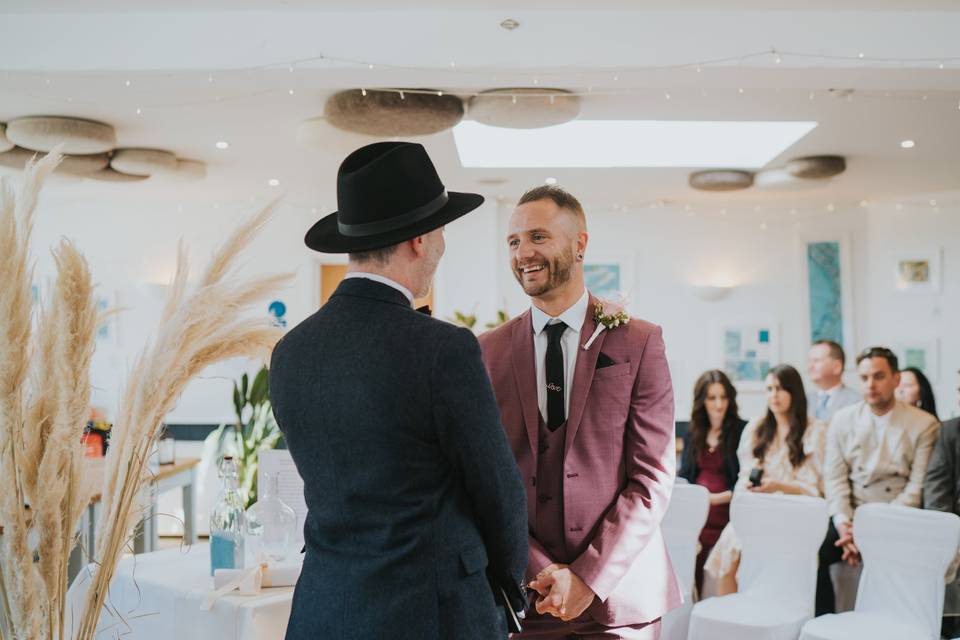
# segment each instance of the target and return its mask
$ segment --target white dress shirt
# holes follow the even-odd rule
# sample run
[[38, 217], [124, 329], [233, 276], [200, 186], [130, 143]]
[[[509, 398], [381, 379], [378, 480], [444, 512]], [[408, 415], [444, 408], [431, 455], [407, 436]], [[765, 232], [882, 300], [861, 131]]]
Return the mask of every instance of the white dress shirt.
[[547, 396], [545, 372], [545, 359], [548, 342], [548, 337], [545, 329], [546, 325], [561, 321], [567, 325], [568, 329], [564, 331], [561, 339], [564, 367], [564, 415], [569, 417], [570, 394], [581, 340], [581, 331], [586, 315], [589, 298], [586, 289], [579, 300], [554, 319], [533, 305], [531, 316], [534, 338], [538, 404], [541, 416], [546, 420], [547, 414]]
[[412, 292], [402, 285], [391, 279], [381, 275], [364, 272], [348, 272], [343, 279], [354, 278], [362, 278], [372, 280], [389, 286], [403, 293], [412, 307], [414, 303], [414, 298]]

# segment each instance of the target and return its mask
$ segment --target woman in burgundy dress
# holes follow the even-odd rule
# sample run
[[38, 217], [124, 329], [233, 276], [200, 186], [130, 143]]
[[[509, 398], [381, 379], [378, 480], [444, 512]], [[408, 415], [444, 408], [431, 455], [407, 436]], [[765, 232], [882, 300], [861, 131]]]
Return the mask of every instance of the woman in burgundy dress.
[[721, 370], [710, 370], [701, 375], [695, 385], [693, 407], [688, 430], [684, 438], [681, 466], [678, 475], [693, 484], [699, 484], [706, 487], [710, 493], [710, 507], [708, 517], [699, 537], [701, 549], [696, 562], [696, 584], [698, 593], [702, 590], [704, 562], [729, 520], [729, 505], [739, 472], [737, 449], [746, 422], [739, 417], [736, 399], [736, 390], [726, 375]]

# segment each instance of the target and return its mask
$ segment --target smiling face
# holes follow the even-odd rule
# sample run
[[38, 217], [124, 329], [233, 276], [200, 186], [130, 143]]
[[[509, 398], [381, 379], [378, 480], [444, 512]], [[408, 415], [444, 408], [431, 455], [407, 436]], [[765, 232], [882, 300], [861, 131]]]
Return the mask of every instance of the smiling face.
[[586, 247], [587, 235], [581, 228], [575, 216], [557, 206], [552, 200], [546, 199], [525, 203], [516, 208], [510, 219], [507, 240], [512, 272], [526, 294], [535, 298], [541, 298], [560, 293], [569, 288], [577, 287], [582, 288], [582, 269], [578, 255], [582, 255]]

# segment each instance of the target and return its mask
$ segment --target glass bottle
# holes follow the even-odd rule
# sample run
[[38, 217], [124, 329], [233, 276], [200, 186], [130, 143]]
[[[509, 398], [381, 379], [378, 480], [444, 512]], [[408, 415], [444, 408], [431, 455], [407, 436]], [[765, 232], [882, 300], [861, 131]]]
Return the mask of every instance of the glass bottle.
[[290, 551], [290, 545], [296, 532], [297, 516], [293, 509], [283, 502], [279, 497], [279, 473], [264, 472], [263, 477], [263, 485], [259, 487], [259, 496], [257, 501], [247, 509], [245, 516], [246, 522], [247, 542], [255, 559], [262, 553], [268, 561], [282, 562]]
[[210, 517], [210, 543], [211, 575], [218, 569], [238, 569], [244, 567], [244, 515], [243, 504], [238, 487], [238, 473], [236, 461], [230, 456], [225, 456], [218, 467], [221, 480], [221, 489]]

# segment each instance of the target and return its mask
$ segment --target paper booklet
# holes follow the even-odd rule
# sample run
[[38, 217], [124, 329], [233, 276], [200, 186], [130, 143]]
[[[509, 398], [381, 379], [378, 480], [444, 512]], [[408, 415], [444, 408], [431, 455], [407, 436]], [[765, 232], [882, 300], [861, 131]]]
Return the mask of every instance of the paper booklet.
[[264, 486], [264, 473], [277, 473], [279, 478], [279, 498], [286, 504], [293, 509], [297, 517], [296, 534], [296, 542], [298, 551], [303, 542], [303, 528], [307, 512], [307, 507], [305, 503], [303, 482], [297, 471], [289, 451], [277, 449], [261, 450], [259, 454], [258, 486]]

